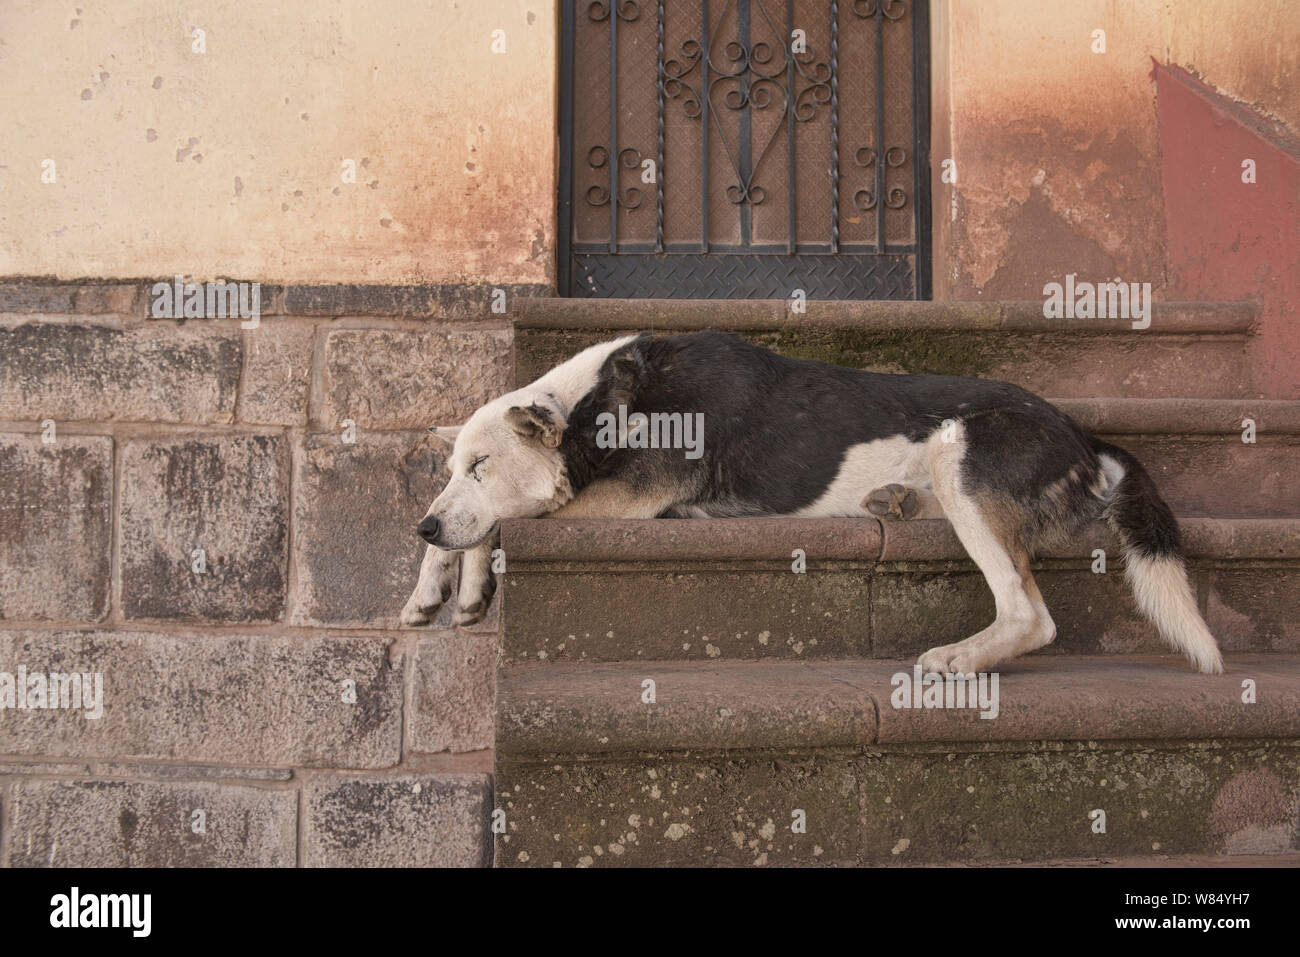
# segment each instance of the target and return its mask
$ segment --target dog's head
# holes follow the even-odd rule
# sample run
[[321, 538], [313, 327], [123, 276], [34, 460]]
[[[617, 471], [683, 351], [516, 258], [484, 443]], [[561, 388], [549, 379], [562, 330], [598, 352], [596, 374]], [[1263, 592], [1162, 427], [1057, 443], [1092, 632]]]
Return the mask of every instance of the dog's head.
[[461, 428], [430, 430], [456, 442], [449, 464], [451, 478], [416, 529], [427, 543], [449, 550], [467, 549], [481, 543], [502, 519], [536, 517], [553, 510], [566, 501], [570, 494], [562, 457], [558, 449], [567, 424], [565, 411], [552, 394], [529, 395], [526, 391], [509, 394], [478, 409]]

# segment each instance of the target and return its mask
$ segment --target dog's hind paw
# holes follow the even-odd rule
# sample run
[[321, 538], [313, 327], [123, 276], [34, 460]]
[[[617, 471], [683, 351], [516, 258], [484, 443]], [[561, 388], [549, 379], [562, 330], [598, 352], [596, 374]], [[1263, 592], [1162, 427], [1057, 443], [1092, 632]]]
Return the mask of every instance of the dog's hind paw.
[[986, 669], [990, 663], [989, 658], [976, 647], [970, 645], [966, 642], [960, 642], [955, 644], [933, 648], [924, 653], [918, 658], [917, 663], [925, 674], [936, 673], [943, 675], [965, 675], [976, 674]]
[[907, 520], [916, 516], [920, 510], [920, 501], [914, 489], [897, 484], [890, 484], [874, 490], [863, 500], [862, 505], [870, 514], [880, 517]]

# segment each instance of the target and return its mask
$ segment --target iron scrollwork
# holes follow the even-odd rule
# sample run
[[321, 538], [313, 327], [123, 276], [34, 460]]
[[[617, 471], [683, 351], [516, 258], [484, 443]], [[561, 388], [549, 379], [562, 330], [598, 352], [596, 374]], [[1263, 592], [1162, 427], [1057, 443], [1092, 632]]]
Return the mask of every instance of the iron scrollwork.
[[626, 22], [634, 22], [639, 18], [640, 12], [639, 6], [636, 0], [622, 0], [618, 3], [613, 0], [594, 0], [588, 7], [588, 18], [594, 22], [602, 22], [609, 19], [612, 4], [618, 18]]
[[[783, 38], [777, 45], [762, 40], [746, 45], [738, 40], [727, 40], [719, 53], [715, 42], [707, 52], [698, 40], [688, 39], [680, 45], [678, 56], [664, 61], [662, 66], [665, 96], [680, 101], [683, 114], [691, 119], [711, 116], [737, 180], [726, 187], [725, 194], [732, 204], [761, 205], [767, 191], [755, 181], [760, 166], [786, 123], [813, 121], [820, 105], [831, 103], [833, 70], [827, 61], [819, 62], [812, 47], [794, 55]], [[748, 176], [742, 172], [738, 149], [733, 150], [720, 121], [718, 109], [764, 111], [774, 107], [780, 110], [780, 119], [752, 162]], [[784, 31], [776, 27], [761, 0], [751, 0], [774, 36], [784, 38]], [[722, 89], [721, 106], [706, 101], [703, 89], [707, 83], [711, 97], [714, 89]], [[788, 82], [787, 72], [793, 69], [806, 83]], [[728, 0], [719, 21], [725, 20], [733, 0]], [[695, 83], [690, 82], [698, 67], [700, 71]], [[795, 92], [791, 101], [790, 88]]]
[[878, 10], [886, 18], [893, 21], [900, 19], [906, 12], [906, 5], [904, 0], [876, 0], [854, 0], [852, 7], [854, 14], [861, 19], [868, 19], [876, 16]]
[[[864, 212], [874, 209], [877, 203], [877, 196], [869, 189], [863, 188], [854, 193], [853, 200], [855, 207]], [[901, 209], [907, 202], [907, 192], [901, 188], [894, 187], [888, 190], [885, 197], [884, 204], [888, 209]], [[877, 151], [872, 147], [861, 147], [856, 152], [854, 158], [855, 165], [861, 168], [868, 168], [876, 165]], [[886, 149], [884, 155], [886, 168], [897, 168], [903, 165], [906, 160], [906, 151], [902, 147], [894, 146]]]
[[[642, 199], [642, 192], [637, 186], [619, 190], [617, 198], [618, 206], [632, 211], [640, 206]], [[587, 158], [589, 167], [594, 170], [605, 169], [609, 161], [608, 149], [600, 144], [589, 149]], [[599, 207], [607, 205], [610, 201], [609, 188], [599, 185], [593, 185], [586, 191], [586, 201], [590, 206]], [[619, 152], [618, 163], [621, 168], [636, 169], [640, 167], [642, 160], [640, 152], [634, 148], [628, 147]]]

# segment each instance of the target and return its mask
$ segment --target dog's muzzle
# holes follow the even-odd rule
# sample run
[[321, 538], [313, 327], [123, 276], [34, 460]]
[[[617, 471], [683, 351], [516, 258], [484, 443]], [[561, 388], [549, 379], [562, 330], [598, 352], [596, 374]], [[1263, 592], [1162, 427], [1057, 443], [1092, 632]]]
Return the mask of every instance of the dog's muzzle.
[[416, 528], [417, 532], [422, 539], [431, 545], [436, 545], [441, 528], [441, 523], [436, 517], [430, 516], [426, 516]]

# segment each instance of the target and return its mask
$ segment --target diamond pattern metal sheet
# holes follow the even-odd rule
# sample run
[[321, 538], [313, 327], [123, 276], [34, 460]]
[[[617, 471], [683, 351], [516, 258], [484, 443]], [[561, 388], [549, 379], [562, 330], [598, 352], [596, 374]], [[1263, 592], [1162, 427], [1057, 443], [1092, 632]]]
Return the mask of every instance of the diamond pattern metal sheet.
[[572, 296], [594, 298], [699, 298], [703, 299], [788, 298], [801, 288], [808, 299], [916, 299], [915, 276], [910, 255], [789, 256], [768, 254], [626, 256], [622, 255], [575, 255]]

